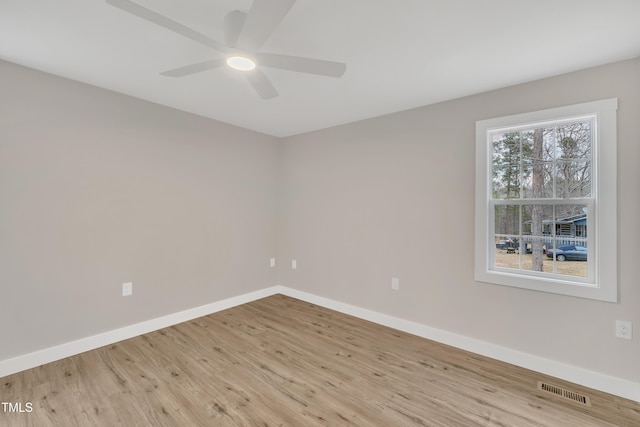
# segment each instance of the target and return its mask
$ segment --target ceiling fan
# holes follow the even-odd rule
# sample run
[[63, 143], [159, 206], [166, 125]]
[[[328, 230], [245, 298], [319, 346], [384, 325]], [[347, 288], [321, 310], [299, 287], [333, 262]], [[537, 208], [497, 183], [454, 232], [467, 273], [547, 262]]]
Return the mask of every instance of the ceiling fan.
[[274, 68], [337, 78], [342, 76], [346, 70], [346, 64], [337, 62], [294, 56], [258, 52], [289, 11], [296, 0], [254, 0], [248, 13], [236, 10], [227, 14], [224, 19], [225, 45], [194, 30], [129, 0], [105, 0], [108, 4], [203, 44], [223, 54], [224, 57], [193, 64], [165, 71], [160, 74], [172, 77], [180, 77], [225, 66], [245, 73], [249, 82], [263, 100], [278, 97], [278, 92], [261, 69], [263, 67]]

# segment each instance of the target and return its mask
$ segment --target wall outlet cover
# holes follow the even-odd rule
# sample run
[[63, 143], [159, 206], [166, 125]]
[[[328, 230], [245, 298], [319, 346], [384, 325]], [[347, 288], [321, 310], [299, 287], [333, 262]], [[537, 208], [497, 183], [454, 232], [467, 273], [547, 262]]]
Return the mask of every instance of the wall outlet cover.
[[616, 337], [631, 340], [632, 338], [632, 323], [628, 321], [616, 320], [616, 328], [615, 333]]

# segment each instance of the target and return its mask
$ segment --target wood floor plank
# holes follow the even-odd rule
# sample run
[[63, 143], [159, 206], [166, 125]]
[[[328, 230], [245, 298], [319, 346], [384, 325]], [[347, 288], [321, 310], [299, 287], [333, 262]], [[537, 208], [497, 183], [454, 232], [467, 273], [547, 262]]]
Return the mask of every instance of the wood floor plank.
[[[276, 295], [0, 379], [0, 402], [32, 402], [34, 411], [27, 413], [0, 412], [0, 426], [342, 426], [488, 426], [541, 427], [572, 426], [625, 427], [640, 426], [640, 404], [499, 362], [281, 295]], [[590, 396], [592, 406], [588, 407], [537, 390], [538, 379]]]

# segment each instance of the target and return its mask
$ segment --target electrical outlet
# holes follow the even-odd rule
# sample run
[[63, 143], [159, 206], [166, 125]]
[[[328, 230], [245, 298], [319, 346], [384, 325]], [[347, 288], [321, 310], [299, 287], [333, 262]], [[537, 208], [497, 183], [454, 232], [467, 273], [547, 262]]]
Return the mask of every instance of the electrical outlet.
[[616, 328], [615, 333], [616, 337], [631, 340], [632, 338], [632, 323], [628, 321], [616, 320]]
[[393, 277], [391, 282], [391, 286], [392, 290], [399, 290], [399, 278]]
[[275, 258], [271, 258], [270, 261], [270, 267], [275, 267], [276, 265], [276, 260]]
[[292, 269], [297, 269], [297, 261], [294, 259], [292, 259], [291, 266]]
[[131, 282], [127, 282], [122, 284], [122, 296], [128, 296], [132, 295], [132, 291], [133, 283]]

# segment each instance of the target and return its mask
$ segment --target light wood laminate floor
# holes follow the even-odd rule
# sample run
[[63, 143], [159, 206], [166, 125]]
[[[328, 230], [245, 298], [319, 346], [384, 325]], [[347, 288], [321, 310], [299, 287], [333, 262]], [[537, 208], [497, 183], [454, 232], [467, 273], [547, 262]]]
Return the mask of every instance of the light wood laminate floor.
[[[33, 411], [29, 413], [6, 413], [0, 408], [0, 426], [364, 426], [582, 426], [640, 426], [640, 404], [581, 387], [284, 296], [276, 295], [0, 379], [0, 402], [32, 402]], [[590, 396], [590, 408], [535, 389], [539, 379]]]

